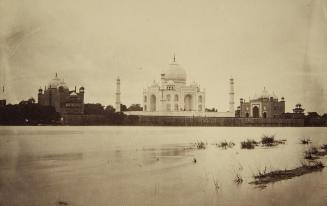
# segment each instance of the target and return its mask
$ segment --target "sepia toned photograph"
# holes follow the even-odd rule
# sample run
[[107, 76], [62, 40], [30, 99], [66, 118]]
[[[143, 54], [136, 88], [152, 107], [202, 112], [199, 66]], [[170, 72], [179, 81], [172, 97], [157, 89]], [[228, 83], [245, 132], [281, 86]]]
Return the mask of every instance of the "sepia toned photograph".
[[230, 206], [327, 206], [327, 0], [0, 0], [0, 206]]

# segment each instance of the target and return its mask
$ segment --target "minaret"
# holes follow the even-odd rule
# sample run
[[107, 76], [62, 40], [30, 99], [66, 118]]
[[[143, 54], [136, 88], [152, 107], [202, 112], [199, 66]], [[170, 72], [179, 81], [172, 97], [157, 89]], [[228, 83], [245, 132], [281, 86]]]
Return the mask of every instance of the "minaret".
[[117, 77], [116, 82], [116, 108], [115, 106], [116, 112], [120, 112], [121, 110], [120, 94], [120, 79], [121, 78]]
[[1, 93], [0, 98], [0, 107], [2, 107], [6, 105], [6, 100], [5, 91], [5, 87], [3, 84], [1, 90], [0, 95]]
[[229, 96], [230, 94], [229, 105], [229, 112], [233, 114], [233, 116], [235, 112], [234, 107], [234, 80], [231, 76], [230, 81], [230, 89]]
[[7, 93], [6, 88], [7, 90], [6, 84], [6, 80], [5, 71], [3, 70], [4, 71], [0, 71], [0, 87], [1, 85], [0, 92], [0, 106], [5, 106], [6, 104], [6, 91]]

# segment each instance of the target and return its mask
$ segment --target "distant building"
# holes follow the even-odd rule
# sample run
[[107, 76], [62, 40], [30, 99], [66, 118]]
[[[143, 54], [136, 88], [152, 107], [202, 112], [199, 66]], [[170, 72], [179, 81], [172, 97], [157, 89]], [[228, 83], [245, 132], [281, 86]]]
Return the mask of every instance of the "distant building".
[[294, 110], [293, 108], [293, 112], [299, 114], [303, 114], [304, 113], [304, 109], [303, 109], [301, 104], [297, 103], [299, 104], [296, 104]]
[[206, 94], [204, 89], [201, 89], [200, 85], [195, 82], [187, 85], [187, 76], [186, 72], [182, 66], [176, 62], [175, 55], [172, 62], [168, 66], [160, 75], [160, 82], [155, 81], [143, 91], [142, 103], [143, 111], [124, 112], [127, 114], [133, 115], [158, 116], [217, 116], [234, 117], [234, 81], [232, 77], [230, 80], [230, 98], [229, 102], [230, 106], [230, 111], [226, 112], [206, 112]]
[[186, 83], [186, 73], [184, 69], [177, 62], [174, 56], [173, 62], [168, 65], [168, 68], [161, 73], [161, 78], [160, 83], [155, 82], [143, 91], [143, 111], [148, 112], [156, 112], [187, 111], [191, 111], [204, 112], [205, 108], [205, 91], [201, 90], [200, 86], [194, 82], [188, 86]]
[[296, 104], [294, 110], [293, 108], [293, 113], [283, 113], [281, 116], [281, 118], [292, 119], [303, 119], [305, 118], [304, 109], [303, 109], [301, 104], [297, 103], [299, 104]]
[[48, 87], [45, 87], [44, 91], [40, 88], [38, 91], [38, 103], [41, 105], [50, 105], [54, 107], [56, 111], [62, 114], [84, 114], [84, 87], [79, 87], [79, 92], [76, 91], [76, 86], [74, 90], [69, 90], [69, 89], [63, 79], [60, 79], [56, 73], [54, 78], [49, 83]]
[[280, 101], [278, 99], [274, 93], [271, 94], [264, 88], [261, 95], [253, 98], [254, 99], [250, 99], [247, 103], [242, 97], [240, 100], [240, 106], [238, 107], [238, 111], [236, 111], [236, 116], [242, 117], [261, 118], [273, 118], [278, 117], [282, 114], [285, 113], [285, 100], [283, 96]]

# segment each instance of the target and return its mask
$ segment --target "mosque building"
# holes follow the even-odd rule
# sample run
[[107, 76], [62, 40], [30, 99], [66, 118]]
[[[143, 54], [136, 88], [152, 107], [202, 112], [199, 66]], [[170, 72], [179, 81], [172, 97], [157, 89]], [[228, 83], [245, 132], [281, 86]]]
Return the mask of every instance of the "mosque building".
[[50, 105], [54, 107], [56, 111], [62, 115], [65, 114], [84, 114], [84, 87], [80, 87], [78, 93], [76, 90], [76, 86], [74, 90], [70, 90], [62, 78], [61, 80], [56, 73], [55, 77], [51, 80], [47, 87], [44, 88], [44, 92], [41, 88], [38, 91], [38, 103], [41, 105], [46, 105], [46, 106]]
[[264, 88], [260, 96], [255, 96], [247, 102], [242, 98], [240, 100], [240, 106], [238, 107], [238, 111], [236, 112], [238, 117], [257, 118], [273, 118], [280, 117], [281, 114], [285, 113], [285, 100], [282, 96], [280, 101], [278, 99], [274, 92], [270, 94], [266, 89], [267, 88]]
[[[206, 112], [206, 93], [204, 89], [201, 89], [200, 85], [195, 82], [188, 85], [187, 82], [187, 76], [186, 72], [181, 65], [176, 62], [175, 55], [173, 60], [161, 74], [160, 82], [155, 81], [143, 91], [142, 103], [143, 111], [126, 112], [127, 114], [136, 115], [171, 116], [225, 116], [230, 117], [234, 116], [234, 91], [230, 92], [231, 99], [230, 100], [230, 104], [231, 112]], [[231, 80], [231, 84], [233, 84], [233, 80]], [[230, 89], [234, 89], [232, 85]], [[120, 91], [116, 93], [120, 93]]]

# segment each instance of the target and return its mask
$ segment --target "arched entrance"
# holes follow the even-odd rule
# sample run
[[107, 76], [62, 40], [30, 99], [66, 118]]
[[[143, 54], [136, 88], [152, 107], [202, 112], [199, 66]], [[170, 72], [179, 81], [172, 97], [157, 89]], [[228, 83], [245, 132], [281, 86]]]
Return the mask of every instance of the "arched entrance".
[[263, 112], [263, 118], [267, 118], [267, 113], [265, 112]]
[[151, 112], [156, 111], [156, 96], [155, 95], [151, 95], [150, 100], [150, 110]]
[[249, 113], [246, 113], [246, 118], [249, 118]]
[[258, 106], [254, 106], [252, 110], [253, 119], [254, 118], [259, 118], [259, 110]]
[[192, 103], [192, 95], [189, 94], [185, 96], [184, 99], [184, 107], [185, 111], [192, 111], [193, 106]]

